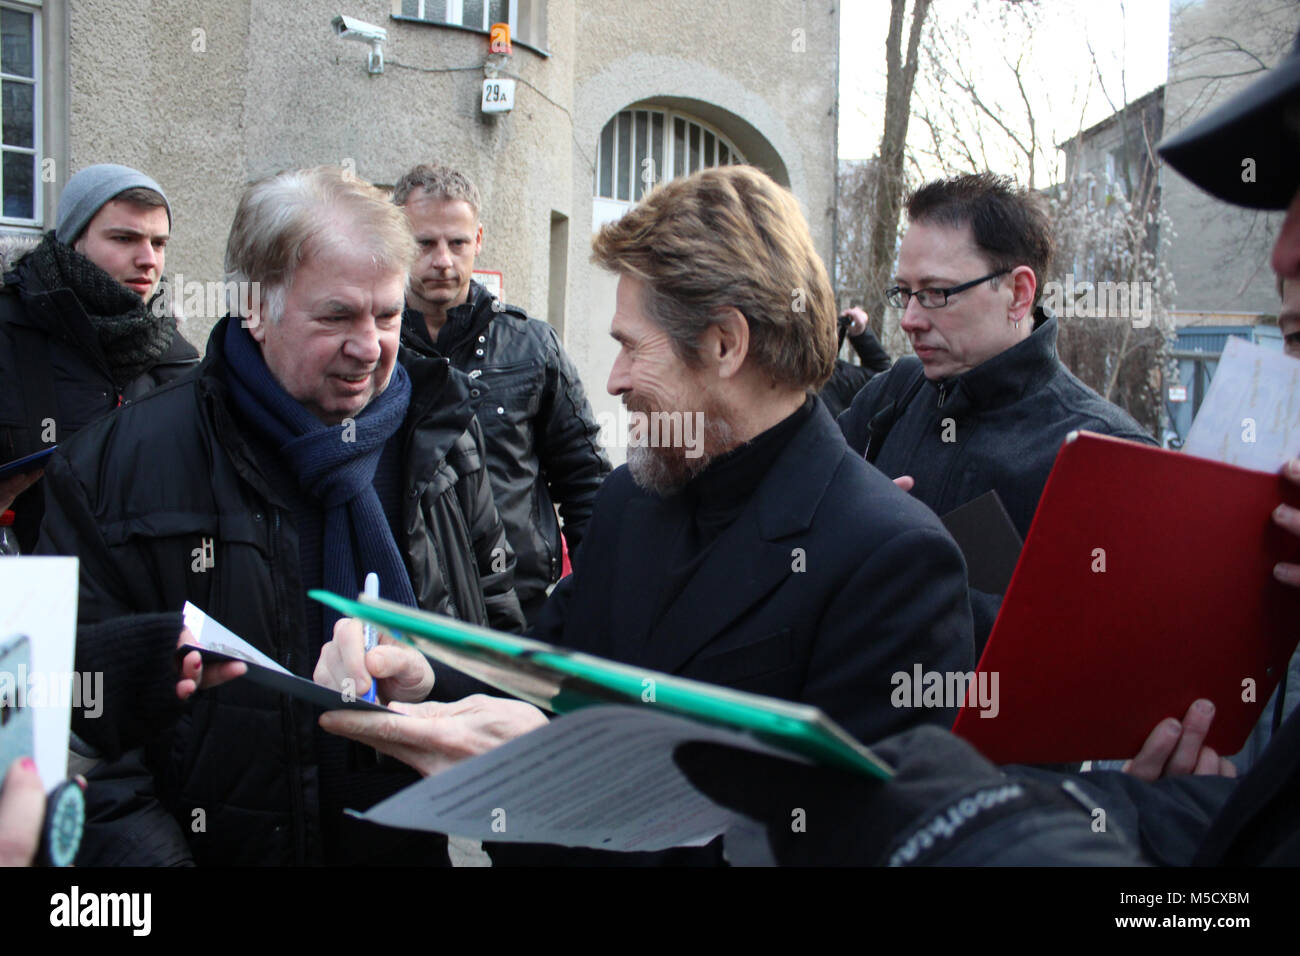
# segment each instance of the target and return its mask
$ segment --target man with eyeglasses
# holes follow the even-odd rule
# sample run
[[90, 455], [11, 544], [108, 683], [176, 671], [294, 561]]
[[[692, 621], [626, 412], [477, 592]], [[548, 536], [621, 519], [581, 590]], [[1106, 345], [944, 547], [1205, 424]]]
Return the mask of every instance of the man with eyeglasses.
[[[1002, 176], [984, 173], [927, 183], [907, 200], [909, 227], [899, 249], [895, 286], [885, 294], [890, 304], [903, 309], [901, 325], [916, 352], [869, 382], [838, 421], [850, 445], [891, 478], [913, 477], [912, 493], [941, 516], [995, 489], [1022, 539], [1026, 534], [1061, 442], [1069, 432], [1079, 429], [1155, 443], [1127, 413], [1101, 398], [1066, 369], [1056, 353], [1057, 319], [1035, 304], [1055, 247], [1047, 217], [1038, 197]], [[1002, 597], [971, 590], [977, 646], [982, 651]]]

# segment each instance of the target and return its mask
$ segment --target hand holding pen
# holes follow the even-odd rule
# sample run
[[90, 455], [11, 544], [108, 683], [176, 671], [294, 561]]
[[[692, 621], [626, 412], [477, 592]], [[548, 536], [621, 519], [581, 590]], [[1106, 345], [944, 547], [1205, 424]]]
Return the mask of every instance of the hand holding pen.
[[367, 688], [377, 690], [377, 702], [384, 705], [392, 701], [419, 702], [427, 698], [434, 685], [434, 673], [429, 661], [415, 649], [395, 641], [386, 635], [379, 632], [376, 647], [366, 651], [362, 623], [354, 618], [343, 618], [336, 622], [332, 640], [323, 646], [313, 676], [315, 683], [344, 692], [349, 689]]

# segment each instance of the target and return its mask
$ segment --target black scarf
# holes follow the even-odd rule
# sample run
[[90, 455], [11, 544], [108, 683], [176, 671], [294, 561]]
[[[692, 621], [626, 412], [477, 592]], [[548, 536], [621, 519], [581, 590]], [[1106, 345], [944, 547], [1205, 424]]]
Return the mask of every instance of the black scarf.
[[[286, 392], [270, 371], [250, 334], [233, 318], [228, 320], [224, 344], [230, 394], [244, 418], [280, 449], [283, 463], [323, 514], [324, 588], [350, 598], [360, 591], [365, 572], [374, 571], [379, 575], [382, 597], [410, 606], [417, 606], [412, 585], [374, 485], [376, 470], [386, 443], [395, 437], [409, 408], [411, 381], [402, 365], [395, 364], [387, 387], [347, 424], [325, 425]], [[330, 638], [336, 614], [324, 615], [325, 641]]]
[[98, 343], [115, 385], [121, 390], [153, 366], [171, 345], [176, 329], [175, 319], [163, 309], [151, 309], [139, 295], [122, 285], [96, 264], [70, 246], [56, 240], [54, 231], [50, 231], [25, 260], [43, 287], [50, 290], [67, 288], [76, 295], [97, 335]]

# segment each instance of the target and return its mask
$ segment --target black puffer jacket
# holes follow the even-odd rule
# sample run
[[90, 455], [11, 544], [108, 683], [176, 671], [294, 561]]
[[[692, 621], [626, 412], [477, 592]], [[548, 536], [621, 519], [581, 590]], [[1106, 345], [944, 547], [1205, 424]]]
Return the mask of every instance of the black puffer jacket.
[[[162, 389], [86, 428], [52, 457], [45, 479], [49, 496], [39, 551], [80, 556], [79, 637], [90, 640], [97, 622], [129, 615], [178, 611], [188, 599], [299, 676], [311, 677], [319, 654], [319, 636], [308, 634], [292, 502], [277, 494], [233, 419], [222, 371], [226, 318], [215, 327], [198, 374]], [[140, 852], [117, 857], [115, 862], [182, 863], [189, 851], [200, 864], [313, 864], [323, 861], [318, 765], [313, 751], [317, 710], [236, 680], [198, 696], [191, 711], [148, 743], [145, 758], [153, 779], [107, 770], [118, 804], [99, 803], [87, 839], [104, 850], [134, 839]], [[524, 623], [511, 585], [513, 567], [483, 464], [482, 439], [468, 398], [468, 380], [442, 360], [426, 359], [403, 350], [398, 354], [413, 383], [410, 406], [399, 436], [404, 444], [402, 532], [397, 539], [421, 607], [497, 628], [520, 632]], [[439, 672], [443, 700], [459, 695], [453, 674]], [[169, 815], [144, 812], [153, 787]], [[200, 832], [192, 826], [200, 809], [205, 825]]]
[[489, 471], [496, 503], [517, 561], [514, 587], [526, 611], [538, 609], [550, 584], [559, 579], [562, 556], [560, 530], [554, 507], [558, 502], [571, 555], [576, 551], [590, 519], [595, 495], [611, 467], [597, 440], [599, 431], [577, 372], [550, 324], [528, 317], [522, 309], [499, 302], [480, 284], [472, 282], [467, 303], [452, 309], [435, 346], [430, 342], [420, 313], [408, 310], [403, 319], [402, 344], [425, 355], [443, 355], [473, 379], [470, 392], [486, 442]]
[[[155, 365], [119, 391], [114, 384], [93, 329], [79, 299], [70, 288], [46, 289], [21, 259], [13, 270], [4, 275], [0, 298], [0, 462], [10, 461], [66, 440], [94, 420], [193, 369], [200, 359], [196, 349], [177, 332], [170, 346]], [[30, 553], [36, 544], [44, 506], [42, 484], [38, 483], [14, 501], [15, 523], [22, 552]], [[35, 246], [34, 242], [0, 251], [0, 269]]]

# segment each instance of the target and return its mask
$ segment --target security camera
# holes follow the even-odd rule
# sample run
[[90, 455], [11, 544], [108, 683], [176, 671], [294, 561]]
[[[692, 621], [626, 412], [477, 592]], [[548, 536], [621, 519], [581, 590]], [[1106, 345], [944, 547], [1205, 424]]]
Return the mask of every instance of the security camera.
[[371, 48], [368, 59], [368, 72], [373, 75], [382, 74], [384, 70], [384, 61], [382, 45], [387, 39], [387, 31], [382, 27], [342, 15], [333, 17], [332, 24], [335, 33], [341, 38], [370, 43]]
[[342, 38], [374, 43], [381, 43], [387, 40], [387, 30], [381, 27], [343, 15], [333, 17], [332, 24], [335, 33]]

